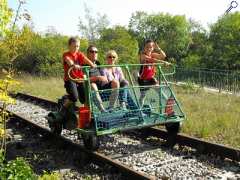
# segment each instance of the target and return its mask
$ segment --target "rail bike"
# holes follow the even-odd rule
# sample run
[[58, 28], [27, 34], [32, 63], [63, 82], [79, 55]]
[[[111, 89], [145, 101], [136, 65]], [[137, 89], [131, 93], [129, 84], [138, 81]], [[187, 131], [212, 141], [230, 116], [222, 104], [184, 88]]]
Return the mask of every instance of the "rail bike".
[[[55, 134], [60, 135], [63, 129], [75, 130], [83, 140], [84, 145], [87, 149], [96, 150], [99, 146], [99, 137], [104, 135], [130, 131], [133, 130], [142, 130], [159, 125], [164, 125], [169, 134], [173, 133], [176, 134], [179, 132], [182, 121], [185, 119], [185, 115], [167, 79], [171, 77], [175, 72], [175, 66], [172, 65], [166, 68], [163, 68], [162, 63], [154, 64], [156, 71], [156, 77], [160, 85], [148, 86], [141, 86], [138, 82], [138, 74], [141, 64], [113, 65], [121, 68], [124, 73], [126, 79], [129, 83], [127, 87], [116, 89], [118, 92], [118, 97], [122, 90], [127, 90], [132, 99], [132, 103], [127, 103], [126, 109], [121, 107], [118, 98], [113, 109], [105, 112], [100, 111], [96, 101], [96, 93], [99, 93], [103, 102], [103, 106], [107, 109], [109, 102], [109, 95], [114, 89], [107, 89], [95, 91], [91, 89], [91, 84], [89, 76], [89, 67], [83, 67], [84, 74], [85, 74], [83, 79], [71, 79], [74, 81], [81, 81], [84, 85], [84, 90], [86, 98], [86, 104], [80, 107], [76, 107], [74, 103], [71, 103], [68, 107], [64, 107], [64, 103], [69, 100], [67, 94], [58, 100], [58, 110], [54, 112], [50, 112], [47, 117], [50, 129]], [[143, 104], [140, 104], [139, 98], [140, 98], [141, 91], [145, 91], [145, 99]], [[97, 67], [105, 68], [110, 65], [102, 66], [103, 65]], [[70, 76], [71, 67], [68, 73]]]

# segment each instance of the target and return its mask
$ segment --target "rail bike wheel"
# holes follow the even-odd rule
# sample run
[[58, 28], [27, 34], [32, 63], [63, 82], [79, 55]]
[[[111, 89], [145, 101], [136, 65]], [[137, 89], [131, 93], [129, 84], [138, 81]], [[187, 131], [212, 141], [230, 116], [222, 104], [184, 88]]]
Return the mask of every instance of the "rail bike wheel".
[[46, 119], [47, 117], [49, 127], [52, 133], [56, 135], [60, 135], [62, 131], [63, 125], [62, 126], [61, 115], [60, 117], [58, 112], [51, 112], [47, 115]]
[[139, 131], [142, 138], [148, 138], [150, 134], [151, 131], [150, 128], [141, 128], [143, 129], [139, 129], [141, 130]]
[[177, 142], [177, 135], [179, 132], [181, 128], [181, 123], [179, 122], [175, 122], [173, 123], [169, 123], [165, 124], [165, 127], [168, 133], [168, 137], [166, 143], [163, 145], [170, 148], [173, 148]]
[[181, 123], [179, 122], [175, 122], [173, 123], [169, 123], [165, 124], [165, 127], [168, 133], [171, 134], [176, 134], [180, 132], [181, 127]]
[[97, 150], [99, 148], [99, 144], [98, 137], [95, 135], [82, 134], [83, 142], [85, 147], [90, 150]]

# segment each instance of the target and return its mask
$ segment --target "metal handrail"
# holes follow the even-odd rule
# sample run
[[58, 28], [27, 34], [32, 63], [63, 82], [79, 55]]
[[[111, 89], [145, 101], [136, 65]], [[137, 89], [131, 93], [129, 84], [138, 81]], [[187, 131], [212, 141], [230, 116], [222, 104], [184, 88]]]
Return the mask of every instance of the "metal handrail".
[[81, 83], [85, 81], [86, 79], [87, 81], [86, 75], [83, 76], [83, 78], [74, 78], [71, 76], [71, 72], [74, 68], [74, 66], [73, 66], [69, 68], [67, 73], [70, 80], [74, 81], [75, 82]]

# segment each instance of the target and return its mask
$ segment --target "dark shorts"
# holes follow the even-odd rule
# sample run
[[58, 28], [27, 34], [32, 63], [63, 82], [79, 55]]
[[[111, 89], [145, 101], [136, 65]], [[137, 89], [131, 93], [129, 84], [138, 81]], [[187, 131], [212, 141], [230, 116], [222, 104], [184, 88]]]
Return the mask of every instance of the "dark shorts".
[[111, 82], [109, 82], [105, 84], [103, 84], [99, 81], [97, 81], [96, 84], [99, 90], [111, 89]]
[[105, 83], [107, 84], [103, 84], [99, 81], [97, 81], [96, 84], [99, 90], [105, 90], [99, 93], [101, 97], [102, 101], [108, 101], [112, 91], [111, 84], [111, 82]]
[[[158, 81], [154, 78], [148, 80], [144, 80], [140, 79], [140, 78], [139, 76], [138, 81], [139, 85], [141, 86], [152, 86], [158, 84]], [[144, 91], [149, 90], [150, 87], [149, 88], [147, 87], [144, 87], [140, 88], [140, 91]]]
[[79, 98], [79, 100], [83, 105], [85, 102], [85, 98], [84, 87], [83, 83], [76, 83], [72, 81], [66, 81], [64, 82], [64, 86], [66, 90], [66, 91], [69, 95], [69, 99], [74, 102], [76, 102]]

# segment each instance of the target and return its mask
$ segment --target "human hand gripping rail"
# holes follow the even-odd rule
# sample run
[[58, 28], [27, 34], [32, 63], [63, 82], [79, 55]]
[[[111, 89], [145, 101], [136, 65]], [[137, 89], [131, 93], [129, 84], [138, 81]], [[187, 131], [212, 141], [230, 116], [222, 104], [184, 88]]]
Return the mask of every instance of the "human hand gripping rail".
[[[75, 82], [80, 83], [85, 82], [83, 81], [88, 79], [86, 79], [86, 75], [84, 74], [83, 73], [83, 78], [79, 77], [73, 78], [71, 74], [71, 73], [73, 70], [74, 69], [82, 70], [82, 66], [77, 64], [73, 64], [75, 63], [70, 59], [66, 59], [68, 60], [67, 63], [70, 66], [67, 72], [69, 79]], [[92, 68], [96, 68], [97, 65], [93, 63], [86, 57], [84, 57], [85, 64], [89, 65]]]
[[88, 79], [86, 79], [86, 75], [83, 75], [83, 78], [77, 77], [76, 78], [72, 77], [71, 73], [73, 69], [77, 68], [77, 69], [81, 70], [83, 68], [81, 66], [77, 65], [73, 65], [68, 69], [68, 73], [67, 71], [69, 79], [75, 82], [80, 83], [85, 82], [83, 81]]

